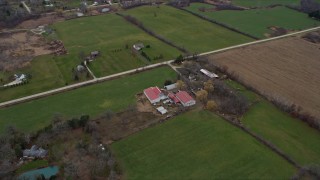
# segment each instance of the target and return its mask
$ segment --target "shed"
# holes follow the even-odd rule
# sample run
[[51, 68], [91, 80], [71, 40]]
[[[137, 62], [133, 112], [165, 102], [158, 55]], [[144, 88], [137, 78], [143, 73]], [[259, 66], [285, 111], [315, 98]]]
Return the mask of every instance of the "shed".
[[171, 84], [164, 87], [166, 90], [172, 90], [177, 88], [177, 84], [175, 83], [173, 84]]
[[96, 57], [100, 55], [100, 52], [98, 51], [94, 51], [89, 54], [93, 57]]
[[109, 12], [110, 10], [110, 8], [104, 8], [100, 11], [103, 13]]
[[137, 43], [133, 45], [133, 48], [138, 51], [142, 49], [143, 47], [144, 49], [144, 44], [142, 43]]
[[167, 113], [168, 112], [167, 109], [166, 110], [163, 106], [159, 106], [161, 107], [156, 108], [158, 112], [160, 112], [162, 115]]
[[200, 71], [207, 76], [211, 78], [217, 78], [220, 77], [216, 74], [209, 71], [205, 69], [201, 69]]

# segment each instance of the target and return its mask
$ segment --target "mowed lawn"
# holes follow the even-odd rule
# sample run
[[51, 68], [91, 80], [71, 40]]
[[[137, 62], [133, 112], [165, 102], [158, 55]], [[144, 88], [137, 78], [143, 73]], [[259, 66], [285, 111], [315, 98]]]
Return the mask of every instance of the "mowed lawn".
[[260, 135], [278, 147], [301, 165], [308, 165], [313, 163], [320, 164], [320, 133], [316, 130], [310, 127], [305, 123], [300, 120], [292, 118], [288, 114], [284, 113], [278, 109], [269, 102], [264, 100], [251, 107], [250, 109], [243, 118], [242, 122], [253, 131]]
[[259, 38], [264, 38], [273, 31], [268, 28], [275, 26], [295, 31], [314, 27], [320, 25], [320, 21], [318, 21], [308, 17], [308, 15], [303, 13], [298, 12], [285, 7], [279, 7], [264, 9], [258, 9], [239, 11], [230, 10], [216, 11], [210, 11], [202, 12], [198, 9], [201, 7], [210, 8], [214, 7], [211, 5], [200, 3], [193, 3], [188, 7], [186, 9], [198, 14], [202, 15], [214, 20], [225, 24], [229, 26], [237, 29], [243, 32], [249, 33], [249, 34]]
[[126, 179], [225, 179], [288, 179], [295, 173], [296, 169], [279, 156], [241, 130], [233, 126], [214, 114], [206, 111], [194, 110], [178, 116], [158, 126], [146, 129], [125, 139], [116, 142], [111, 145], [112, 149], [123, 168]]
[[[139, 67], [149, 63], [156, 63], [162, 60], [168, 60], [177, 57], [181, 52], [174, 48], [143, 32], [143, 31], [127, 22], [122, 18], [114, 14], [108, 14], [99, 16], [81, 18], [57, 23], [53, 25], [59, 38], [63, 41], [69, 53], [68, 55], [59, 57], [56, 60], [67, 80], [71, 80], [72, 76], [71, 69], [81, 63], [79, 56], [80, 52], [84, 52], [87, 56], [92, 51], [98, 50], [102, 55], [89, 65], [97, 77], [112, 74]], [[152, 59], [157, 56], [162, 55], [164, 59], [146, 62], [139, 56], [135, 56], [132, 52], [132, 45], [141, 41], [145, 46], [150, 44], [150, 48], [145, 48], [144, 50]]]
[[143, 91], [144, 88], [157, 85], [162, 86], [166, 79], [175, 80], [177, 76], [175, 72], [168, 67], [161, 67], [159, 68], [113, 80], [85, 87], [59, 94], [17, 105], [0, 109], [0, 133], [8, 125], [14, 125], [18, 128], [26, 132], [37, 130], [47, 125], [51, 122], [53, 116], [58, 113], [68, 117], [78, 117], [82, 115], [87, 114], [93, 117], [109, 110], [116, 112], [123, 110], [129, 106], [136, 103], [135, 94]]
[[0, 85], [10, 82], [8, 79], [15, 74], [23, 73], [26, 74], [31, 75], [32, 78], [30, 79], [28, 84], [18, 86], [4, 89], [0, 89], [0, 102], [2, 102], [29, 95], [42, 92], [48, 90], [59, 87], [64, 86], [65, 82], [63, 77], [58, 67], [49, 54], [44, 56], [39, 56], [32, 60], [30, 65], [27, 66], [14, 72], [4, 72], [0, 73], [0, 77], [4, 80]]
[[136, 8], [131, 9], [121, 13], [128, 15], [130, 15], [136, 18], [141, 22], [149, 29], [177, 45], [184, 48], [193, 53], [198, 53], [218, 49], [230, 46], [247, 42], [252, 41], [252, 39], [245, 36], [229, 30], [222, 27], [201, 19], [189, 13], [169, 6], [162, 5], [158, 8], [155, 6], [144, 6]]

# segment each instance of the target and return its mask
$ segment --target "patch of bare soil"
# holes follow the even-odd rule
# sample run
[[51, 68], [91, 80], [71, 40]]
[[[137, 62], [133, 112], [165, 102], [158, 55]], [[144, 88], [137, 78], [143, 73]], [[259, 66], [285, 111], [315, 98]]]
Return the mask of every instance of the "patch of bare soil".
[[106, 144], [110, 144], [114, 141], [121, 139], [150, 126], [157, 123], [161, 120], [161, 117], [149, 112], [139, 112], [135, 110], [131, 111], [130, 110], [124, 112], [115, 114], [112, 118], [109, 118], [103, 117], [95, 121], [97, 123], [99, 128], [96, 130], [101, 134], [102, 140], [102, 142]]
[[19, 24], [16, 28], [29, 29], [38, 27], [38, 26], [47, 24], [51, 24], [55, 22], [63, 21], [65, 19], [57, 16], [53, 14], [52, 15], [48, 15], [35, 19], [27, 20]]
[[244, 83], [256, 89], [261, 93], [269, 98], [276, 99], [288, 104], [295, 104], [302, 107], [302, 110], [316, 117], [320, 117], [320, 82], [319, 78], [320, 74], [320, 45], [308, 42], [299, 37], [293, 37], [236, 49], [221, 53], [209, 56], [210, 61], [219, 66], [225, 69], [230, 73], [234, 73]]
[[0, 37], [0, 70], [7, 71], [11, 71], [16, 69], [21, 68], [29, 64], [33, 57], [52, 53], [52, 50], [47, 49], [49, 48], [44, 38], [38, 35], [34, 35], [33, 33], [29, 32], [17, 32], [19, 33], [2, 34]]
[[309, 33], [302, 37], [304, 38], [304, 39], [310, 42], [315, 43], [320, 43], [320, 31], [317, 31]]
[[159, 114], [148, 100], [142, 93], [137, 95], [136, 94], [137, 102], [137, 110], [140, 112], [148, 112], [152, 113], [156, 115]]
[[274, 37], [284, 35], [288, 33], [293, 32], [288, 30], [287, 29], [276, 26], [272, 26], [268, 28], [273, 32], [264, 34], [266, 37]]

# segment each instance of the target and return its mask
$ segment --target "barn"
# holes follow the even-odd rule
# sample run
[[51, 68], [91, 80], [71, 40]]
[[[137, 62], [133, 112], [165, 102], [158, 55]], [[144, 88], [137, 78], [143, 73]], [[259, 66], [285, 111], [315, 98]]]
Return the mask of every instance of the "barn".
[[147, 97], [150, 102], [150, 103], [154, 104], [155, 103], [160, 102], [162, 94], [161, 90], [157, 87], [150, 87], [144, 90], [144, 92], [145, 96]]
[[178, 91], [180, 92], [176, 93], [176, 96], [184, 107], [186, 107], [191, 106], [196, 104], [196, 101], [185, 91]]

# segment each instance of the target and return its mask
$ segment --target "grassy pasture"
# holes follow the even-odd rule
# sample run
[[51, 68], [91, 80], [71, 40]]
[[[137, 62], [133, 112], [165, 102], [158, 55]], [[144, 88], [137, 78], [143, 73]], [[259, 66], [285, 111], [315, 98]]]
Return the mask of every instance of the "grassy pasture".
[[199, 7], [211, 8], [214, 6], [206, 4], [200, 3], [192, 3], [187, 9], [198, 14], [203, 15], [209, 18], [225, 24], [232, 27], [244, 32], [248, 33], [259, 38], [265, 38], [267, 34], [273, 33], [268, 27], [276, 26], [290, 30], [300, 30], [320, 25], [320, 22], [309, 18], [307, 14], [302, 13], [289, 9], [285, 7], [277, 7], [269, 9], [258, 9], [239, 11], [230, 10], [216, 11], [211, 11], [203, 12], [199, 11]]
[[211, 179], [238, 179], [288, 179], [295, 173], [295, 169], [283, 159], [239, 129], [231, 125], [219, 117], [210, 112], [194, 110], [178, 116], [173, 119], [155, 127], [146, 129], [123, 140], [114, 143], [111, 147], [120, 163], [124, 167], [125, 178], [130, 179]]
[[[71, 69], [80, 63], [79, 54], [82, 50], [87, 55], [92, 51], [97, 50], [101, 51], [101, 56], [89, 65], [97, 77], [112, 74], [139, 67], [145, 65], [145, 62], [138, 56], [133, 56], [131, 48], [134, 43], [142, 42], [146, 45], [150, 45], [152, 48], [145, 48], [144, 51], [152, 58], [161, 54], [164, 56], [163, 61], [177, 57], [180, 53], [179, 51], [152, 37], [148, 35], [138, 28], [130, 24], [120, 17], [114, 14], [109, 14], [107, 15], [81, 18], [73, 20], [56, 23], [53, 27], [56, 29], [58, 35], [64, 42], [69, 52], [69, 54], [56, 60], [64, 75], [67, 80], [72, 80], [70, 76]], [[160, 60], [149, 62], [154, 63], [161, 61]]]
[[6, 108], [0, 109], [0, 132], [3, 131], [6, 126], [11, 124], [24, 131], [29, 132], [39, 129], [49, 124], [54, 114], [58, 113], [68, 117], [77, 117], [82, 114], [86, 114], [93, 116], [100, 114], [109, 109], [115, 112], [125, 109], [130, 105], [134, 105], [136, 100], [135, 98], [135, 94], [142, 91], [145, 88], [156, 85], [163, 86], [164, 81], [168, 79], [174, 80], [176, 77], [176, 73], [168, 67], [162, 67], [148, 71], [122, 78], [109, 81], [102, 83], [89, 86], [67, 92], [20, 104]]
[[247, 42], [251, 41], [252, 39], [219, 26], [206, 21], [192, 15], [188, 13], [174, 8], [169, 6], [162, 5], [158, 8], [155, 6], [144, 6], [136, 8], [131, 9], [121, 13], [125, 14], [130, 15], [136, 18], [144, 24], [144, 26], [178, 45], [185, 48], [191, 52], [203, 52], [213, 50]]
[[[54, 61], [50, 56], [44, 55], [46, 56], [39, 56], [34, 59], [29, 66], [26, 67], [12, 73], [4, 72], [0, 73], [0, 77], [5, 80], [14, 75], [14, 73], [20, 73], [29, 74], [33, 77], [29, 81], [29, 83], [24, 85], [4, 89], [0, 89], [0, 102], [2, 102], [16, 98], [41, 92], [58, 87], [62, 87], [65, 83], [64, 79], [58, 67]], [[6, 82], [3, 82], [3, 84], [11, 82], [7, 80]]]
[[299, 120], [291, 117], [287, 114], [282, 112], [269, 102], [263, 100], [252, 107], [243, 118], [242, 121], [244, 125], [248, 127], [255, 132], [274, 144], [296, 161], [302, 165], [308, 165], [313, 163], [320, 164], [320, 133], [306, 124]]
[[274, 144], [283, 151], [296, 161], [301, 165], [318, 164], [320, 165], [320, 133], [314, 129], [309, 127], [308, 125], [300, 120], [292, 118], [292, 117], [278, 109], [272, 104], [253, 92], [248, 90], [240, 84], [234, 81], [227, 81], [226, 83], [230, 86], [235, 89], [240, 93], [247, 97], [251, 102], [256, 101], [250, 108], [248, 112], [244, 115], [242, 119], [242, 123], [253, 131], [261, 136], [265, 139]]
[[246, 7], [264, 7], [272, 5], [291, 5], [295, 6], [300, 5], [300, 0], [234, 0], [231, 2], [235, 5]]

